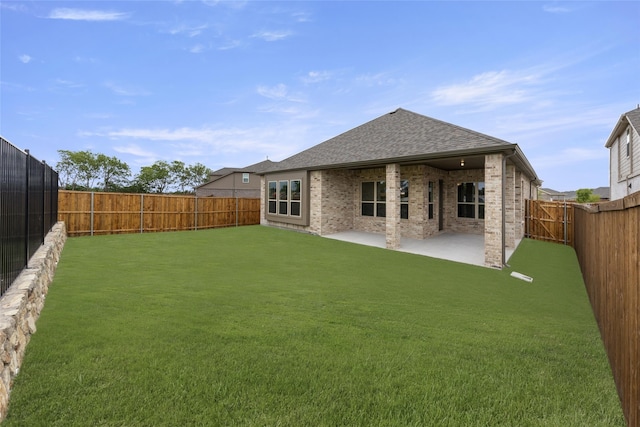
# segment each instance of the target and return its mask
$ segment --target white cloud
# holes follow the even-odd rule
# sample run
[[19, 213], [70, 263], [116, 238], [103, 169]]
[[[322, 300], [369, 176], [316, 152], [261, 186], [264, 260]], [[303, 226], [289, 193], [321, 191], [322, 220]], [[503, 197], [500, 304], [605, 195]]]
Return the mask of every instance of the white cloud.
[[81, 88], [85, 86], [83, 83], [80, 83], [73, 81], [57, 78], [54, 82], [57, 87], [62, 88], [74, 89]]
[[385, 72], [379, 72], [381, 73], [371, 74], [372, 73], [360, 75], [356, 77], [356, 83], [370, 87], [375, 86], [387, 86], [397, 84], [398, 80], [394, 78], [389, 76], [389, 73]]
[[144, 158], [147, 162], [151, 163], [159, 158], [157, 154], [142, 148], [139, 145], [133, 144], [122, 146], [114, 146], [113, 149], [117, 152], [123, 154], [129, 154], [138, 157]]
[[555, 169], [562, 166], [594, 160], [606, 160], [609, 156], [608, 150], [600, 148], [582, 148], [570, 147], [555, 153], [541, 156], [533, 157], [531, 162], [537, 170]]
[[433, 100], [440, 105], [465, 105], [474, 104], [488, 108], [510, 104], [521, 103], [530, 100], [532, 95], [532, 87], [539, 83], [540, 78], [538, 74], [530, 72], [515, 72], [505, 70], [487, 72], [474, 76], [470, 81], [438, 87], [431, 94]]
[[257, 91], [259, 95], [272, 99], [276, 100], [281, 99], [286, 99], [288, 91], [287, 86], [282, 83], [272, 87], [262, 86], [258, 86]]
[[311, 21], [311, 17], [310, 13], [306, 12], [302, 12], [300, 11], [292, 14], [292, 16], [296, 21], [297, 22], [309, 22]]
[[288, 89], [286, 85], [281, 83], [272, 87], [262, 86], [258, 86], [257, 93], [262, 96], [273, 100], [280, 101], [287, 101], [292, 102], [301, 103], [305, 102], [304, 97], [299, 94], [291, 94]]
[[127, 19], [130, 14], [128, 13], [111, 11], [93, 10], [89, 10], [66, 8], [56, 8], [51, 11], [48, 17], [50, 19], [76, 20], [87, 21], [115, 21]]
[[229, 40], [224, 43], [217, 48], [219, 50], [229, 50], [241, 46], [242, 43], [238, 40]]
[[572, 12], [570, 11], [572, 10], [567, 7], [563, 6], [551, 5], [544, 5], [543, 7], [543, 11], [550, 13], [565, 13]]
[[121, 85], [117, 84], [113, 82], [107, 82], [103, 85], [118, 95], [131, 97], [136, 96], [146, 96], [150, 95], [150, 92], [139, 88], [125, 87]]
[[202, 0], [202, 3], [208, 6], [215, 7], [219, 5], [225, 6], [234, 9], [241, 9], [245, 7], [248, 1], [238, 0], [230, 0], [232, 1], [224, 0]]
[[30, 62], [33, 58], [30, 56], [26, 54], [22, 54], [24, 55], [20, 55], [18, 58], [22, 63], [26, 64]]
[[192, 26], [182, 25], [175, 27], [168, 32], [173, 35], [184, 34], [190, 37], [194, 37], [200, 35], [204, 30], [208, 28], [208, 25], [205, 24], [197, 26]]
[[269, 42], [282, 40], [294, 34], [290, 31], [263, 31], [258, 33], [253, 34], [252, 37], [262, 39]]
[[315, 83], [328, 80], [332, 77], [332, 73], [328, 71], [309, 71], [302, 79], [303, 82], [308, 84]]
[[192, 53], [196, 54], [204, 52], [206, 50], [206, 46], [205, 46], [201, 44], [197, 44], [188, 49], [190, 53]]

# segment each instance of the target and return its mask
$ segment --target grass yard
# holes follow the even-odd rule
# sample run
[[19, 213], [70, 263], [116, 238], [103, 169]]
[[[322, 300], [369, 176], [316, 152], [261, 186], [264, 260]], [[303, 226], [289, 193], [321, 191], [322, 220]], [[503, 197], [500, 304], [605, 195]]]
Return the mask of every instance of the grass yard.
[[203, 231], [69, 238], [13, 391], [6, 426], [518, 426], [625, 426], [608, 362], [591, 312], [574, 251], [561, 245], [525, 240], [511, 260], [512, 269], [534, 277], [532, 284], [509, 277], [510, 270], [499, 271], [258, 226]]

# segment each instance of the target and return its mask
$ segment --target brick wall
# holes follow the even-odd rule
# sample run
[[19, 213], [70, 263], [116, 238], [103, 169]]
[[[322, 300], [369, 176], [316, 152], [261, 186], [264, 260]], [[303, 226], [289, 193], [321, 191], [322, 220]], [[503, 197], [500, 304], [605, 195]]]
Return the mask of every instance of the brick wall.
[[485, 155], [485, 226], [484, 236], [485, 240], [485, 265], [491, 267], [502, 268], [502, 214], [501, 210], [502, 200], [502, 154]]
[[390, 164], [386, 166], [386, 201], [387, 205], [386, 214], [386, 247], [389, 249], [396, 249], [400, 247], [401, 230], [400, 223], [400, 182], [401, 180], [400, 165], [396, 164]]

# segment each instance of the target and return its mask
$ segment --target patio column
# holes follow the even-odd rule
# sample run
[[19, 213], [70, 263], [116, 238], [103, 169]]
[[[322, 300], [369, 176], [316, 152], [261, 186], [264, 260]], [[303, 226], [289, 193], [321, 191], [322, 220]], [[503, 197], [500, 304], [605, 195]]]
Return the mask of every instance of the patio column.
[[400, 164], [390, 164], [386, 166], [386, 247], [389, 249], [398, 249], [400, 246], [401, 231], [400, 224]]
[[515, 243], [516, 237], [515, 233], [516, 221], [516, 205], [515, 172], [515, 166], [508, 164], [506, 168], [505, 206], [505, 246], [511, 248], [515, 248]]
[[485, 156], [485, 217], [484, 236], [485, 258], [485, 265], [489, 267], [502, 268], [503, 265], [502, 252], [502, 162], [503, 154], [492, 154]]

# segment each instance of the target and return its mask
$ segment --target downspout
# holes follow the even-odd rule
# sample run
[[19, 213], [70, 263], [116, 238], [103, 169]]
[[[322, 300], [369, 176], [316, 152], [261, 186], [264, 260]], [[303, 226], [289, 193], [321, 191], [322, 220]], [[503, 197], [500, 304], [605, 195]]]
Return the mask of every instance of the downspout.
[[506, 263], [506, 235], [505, 237], [506, 229], [506, 211], [505, 213], [506, 197], [505, 195], [506, 191], [506, 161], [507, 159], [516, 155], [516, 150], [514, 149], [512, 153], [508, 155], [503, 155], [502, 164], [502, 223], [502, 230], [501, 234], [502, 242], [502, 266], [510, 267]]

